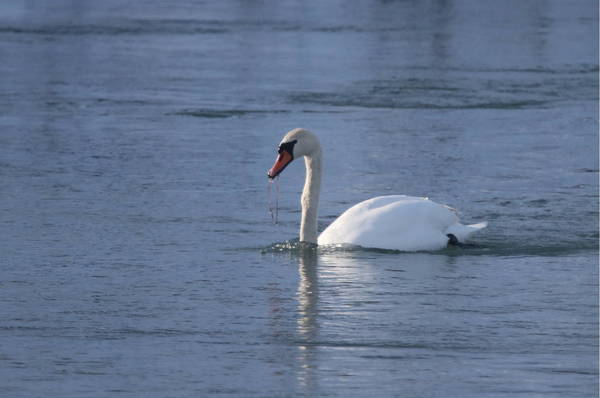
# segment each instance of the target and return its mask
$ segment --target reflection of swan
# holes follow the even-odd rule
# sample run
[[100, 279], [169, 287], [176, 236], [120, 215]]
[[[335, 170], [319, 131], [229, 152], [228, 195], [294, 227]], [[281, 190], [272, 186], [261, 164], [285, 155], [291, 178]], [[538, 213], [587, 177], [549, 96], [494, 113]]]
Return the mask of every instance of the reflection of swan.
[[486, 223], [467, 225], [460, 224], [457, 216], [451, 208], [433, 202], [428, 199], [401, 195], [381, 196], [358, 203], [346, 211], [318, 236], [317, 231], [317, 213], [321, 181], [321, 162], [322, 158], [321, 147], [317, 138], [314, 134], [304, 129], [294, 129], [286, 134], [280, 144], [278, 158], [268, 173], [269, 178], [275, 178], [296, 157], [305, 157], [306, 173], [306, 180], [301, 199], [302, 211], [300, 234], [300, 241], [323, 245], [332, 244], [351, 244], [367, 247], [407, 251], [434, 250], [446, 247], [448, 243], [455, 244], [466, 239], [473, 233], [485, 227]]
[[315, 343], [318, 339], [318, 311], [319, 293], [317, 263], [317, 254], [315, 248], [303, 247], [299, 257], [299, 269], [300, 279], [297, 293], [299, 317], [297, 321], [297, 330], [300, 343], [298, 346], [299, 351], [298, 356], [299, 366], [297, 376], [297, 380], [310, 396], [319, 395], [312, 392], [317, 390], [317, 380], [314, 373], [316, 366], [317, 349]]
[[317, 256], [316, 251], [309, 248], [304, 248], [299, 258], [300, 262], [299, 267], [299, 272], [300, 280], [297, 297], [299, 306], [298, 330], [301, 336], [307, 339], [314, 338], [317, 329], [316, 318], [318, 298], [318, 291]]

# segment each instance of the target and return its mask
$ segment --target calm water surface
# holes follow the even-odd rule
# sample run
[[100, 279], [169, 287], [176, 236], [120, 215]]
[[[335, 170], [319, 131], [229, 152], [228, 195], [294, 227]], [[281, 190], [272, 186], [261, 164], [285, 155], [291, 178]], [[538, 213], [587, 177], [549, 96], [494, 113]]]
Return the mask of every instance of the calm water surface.
[[[9, 0], [0, 4], [0, 395], [8, 397], [61, 396], [188, 397], [209, 396], [598, 397], [598, 6], [596, 1], [336, 1], [307, 4], [302, 2], [34, 1]], [[380, 194], [423, 195], [460, 209], [463, 222], [489, 221], [489, 228], [476, 237], [476, 247], [428, 253], [400, 253], [356, 249], [298, 248], [299, 198], [304, 172], [301, 162], [290, 166], [280, 180], [279, 224], [269, 217], [266, 172], [274, 160], [276, 146], [284, 132], [301, 125], [318, 133], [325, 149], [325, 171], [319, 223], [321, 230], [351, 204]]]

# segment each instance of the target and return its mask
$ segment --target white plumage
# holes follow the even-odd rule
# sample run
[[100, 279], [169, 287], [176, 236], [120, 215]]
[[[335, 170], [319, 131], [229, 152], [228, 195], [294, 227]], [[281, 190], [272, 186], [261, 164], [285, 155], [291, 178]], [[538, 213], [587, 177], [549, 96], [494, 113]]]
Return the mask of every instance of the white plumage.
[[485, 227], [486, 223], [470, 225], [461, 225], [453, 209], [436, 203], [426, 198], [414, 197], [402, 195], [379, 196], [360, 202], [347, 210], [323, 231], [318, 238], [318, 245], [343, 244], [350, 244], [370, 248], [376, 248], [406, 251], [435, 250], [441, 249], [447, 246], [448, 238], [447, 234], [454, 234], [459, 241], [464, 242], [473, 233]]

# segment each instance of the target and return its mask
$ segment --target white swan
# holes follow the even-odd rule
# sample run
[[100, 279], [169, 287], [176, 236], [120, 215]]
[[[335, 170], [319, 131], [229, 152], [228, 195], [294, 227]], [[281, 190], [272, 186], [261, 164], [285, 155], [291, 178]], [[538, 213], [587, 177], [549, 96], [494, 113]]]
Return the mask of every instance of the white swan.
[[296, 158], [305, 157], [306, 179], [301, 199], [302, 213], [300, 232], [300, 241], [321, 245], [340, 244], [358, 245], [363, 247], [407, 251], [436, 250], [444, 248], [450, 243], [464, 242], [471, 234], [487, 226], [486, 222], [470, 225], [461, 225], [453, 209], [436, 203], [424, 198], [401, 195], [380, 196], [360, 202], [347, 210], [323, 231], [319, 236], [317, 230], [317, 216], [321, 179], [322, 152], [318, 137], [306, 129], [294, 129], [286, 134], [279, 145], [279, 153], [274, 165], [268, 172], [268, 178], [274, 178], [280, 174], [286, 166]]

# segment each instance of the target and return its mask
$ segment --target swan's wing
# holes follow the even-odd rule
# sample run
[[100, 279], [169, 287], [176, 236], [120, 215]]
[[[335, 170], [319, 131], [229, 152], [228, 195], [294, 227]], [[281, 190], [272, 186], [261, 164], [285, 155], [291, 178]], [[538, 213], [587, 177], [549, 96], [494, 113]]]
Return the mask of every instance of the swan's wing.
[[319, 237], [319, 244], [334, 244], [343, 243], [359, 245], [365, 247], [373, 247], [408, 251], [425, 250], [434, 250], [445, 247], [448, 238], [444, 235], [448, 227], [458, 222], [457, 216], [446, 208], [425, 198], [412, 197], [401, 195], [392, 195], [373, 198], [357, 204], [346, 211], [327, 228]]

